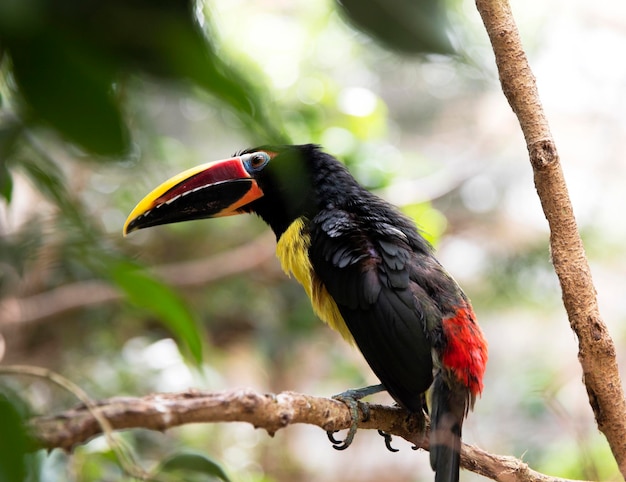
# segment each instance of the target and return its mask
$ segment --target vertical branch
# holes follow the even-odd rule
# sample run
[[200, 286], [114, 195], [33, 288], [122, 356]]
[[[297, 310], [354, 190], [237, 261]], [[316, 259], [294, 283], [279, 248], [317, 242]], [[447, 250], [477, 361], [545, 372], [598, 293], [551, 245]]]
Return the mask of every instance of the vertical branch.
[[626, 477], [626, 405], [615, 355], [615, 347], [606, 327], [600, 316], [593, 281], [578, 230], [556, 148], [539, 97], [534, 77], [530, 68], [507, 0], [476, 0], [476, 4], [488, 33], [494, 51], [503, 92], [517, 117], [525, 138], [534, 174], [535, 186], [550, 228], [550, 244], [553, 264], [561, 286], [564, 305], [572, 328], [579, 340], [579, 358], [583, 371], [583, 378], [598, 427], [606, 437], [622, 474]]

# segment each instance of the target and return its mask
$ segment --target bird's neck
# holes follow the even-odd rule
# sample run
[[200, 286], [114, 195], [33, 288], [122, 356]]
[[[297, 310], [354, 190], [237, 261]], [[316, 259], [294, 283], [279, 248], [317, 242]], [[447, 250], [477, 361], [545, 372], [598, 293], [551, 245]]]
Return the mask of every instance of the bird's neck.
[[331, 156], [320, 151], [315, 151], [314, 155], [308, 157], [306, 162], [297, 162], [292, 159], [291, 163], [282, 165], [280, 169], [275, 169], [270, 177], [265, 180], [272, 187], [266, 190], [272, 196], [262, 198], [253, 206], [253, 210], [271, 227], [278, 239], [299, 219], [311, 219], [322, 210], [326, 209], [341, 208], [351, 204], [351, 200], [362, 198], [368, 194], [353, 178], [343, 164]]
[[260, 203], [255, 209], [256, 214], [267, 223], [276, 236], [277, 240], [281, 239], [286, 232], [295, 222], [305, 220], [301, 209], [296, 209], [296, 203], [278, 202], [273, 202], [265, 200], [269, 202]]

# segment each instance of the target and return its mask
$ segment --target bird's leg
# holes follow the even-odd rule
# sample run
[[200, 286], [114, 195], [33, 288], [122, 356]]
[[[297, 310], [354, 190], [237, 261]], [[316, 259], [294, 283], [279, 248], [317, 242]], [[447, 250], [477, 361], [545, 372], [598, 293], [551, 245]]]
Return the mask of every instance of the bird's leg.
[[[333, 431], [328, 431], [327, 435], [336, 450], [344, 450], [350, 446], [356, 433], [358, 426], [358, 411], [360, 400], [365, 397], [386, 390], [386, 388], [381, 384], [355, 389], [351, 389], [333, 396], [332, 398], [341, 401], [347, 405], [351, 413], [352, 422], [347, 435], [343, 441], [335, 439]], [[361, 408], [364, 414], [364, 421], [369, 420], [369, 409], [367, 405], [362, 405]]]

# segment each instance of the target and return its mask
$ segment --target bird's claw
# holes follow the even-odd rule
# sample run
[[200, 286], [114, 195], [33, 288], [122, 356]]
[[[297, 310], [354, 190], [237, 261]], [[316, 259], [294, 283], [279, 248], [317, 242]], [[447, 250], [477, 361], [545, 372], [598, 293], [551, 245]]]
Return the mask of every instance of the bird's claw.
[[385, 432], [381, 430], [378, 430], [379, 435], [381, 435], [384, 439], [386, 448], [391, 452], [397, 452], [400, 450], [391, 446], [392, 437], [391, 434]]
[[[336, 450], [345, 450], [350, 446], [354, 439], [358, 426], [359, 412], [359, 401], [352, 397], [342, 394], [332, 397], [335, 399], [341, 401], [347, 405], [350, 410], [352, 423], [344, 440], [338, 440], [333, 436], [334, 432], [327, 432], [328, 437]], [[369, 418], [369, 408], [364, 408], [368, 406], [361, 404], [361, 408], [364, 414], [364, 422]]]
[[350, 410], [352, 422], [344, 441], [338, 440], [334, 437], [335, 431], [327, 431], [328, 438], [336, 450], [346, 450], [352, 443], [358, 427], [359, 415], [359, 407], [363, 415], [363, 422], [368, 421], [370, 417], [369, 405], [360, 402], [360, 399], [371, 394], [384, 390], [383, 385], [378, 385], [359, 389], [350, 390], [331, 397], [346, 404]]
[[339, 432], [337, 431], [327, 431], [327, 436], [332, 445], [335, 446], [339, 445], [343, 443], [343, 441], [339, 440], [338, 440], [334, 437], [334, 433]]
[[338, 440], [332, 435], [336, 432], [331, 431], [327, 431], [327, 436], [329, 440], [332, 444], [333, 448], [337, 450], [344, 450], [348, 448], [351, 444], [353, 440], [356, 429], [352, 433], [352, 425], [348, 434], [344, 440]]

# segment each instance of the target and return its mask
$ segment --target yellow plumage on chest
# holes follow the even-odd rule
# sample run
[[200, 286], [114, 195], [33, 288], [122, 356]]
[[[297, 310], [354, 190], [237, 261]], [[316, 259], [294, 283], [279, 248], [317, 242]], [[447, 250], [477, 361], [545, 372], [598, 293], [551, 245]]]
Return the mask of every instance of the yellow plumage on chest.
[[354, 340], [343, 319], [335, 302], [321, 282], [316, 276], [310, 261], [308, 254], [310, 243], [310, 235], [304, 231], [304, 218], [297, 218], [281, 236], [278, 241], [276, 250], [277, 256], [285, 273], [289, 276], [293, 275], [304, 288], [311, 301], [314, 312], [317, 316], [342, 335], [345, 339], [353, 344]]

